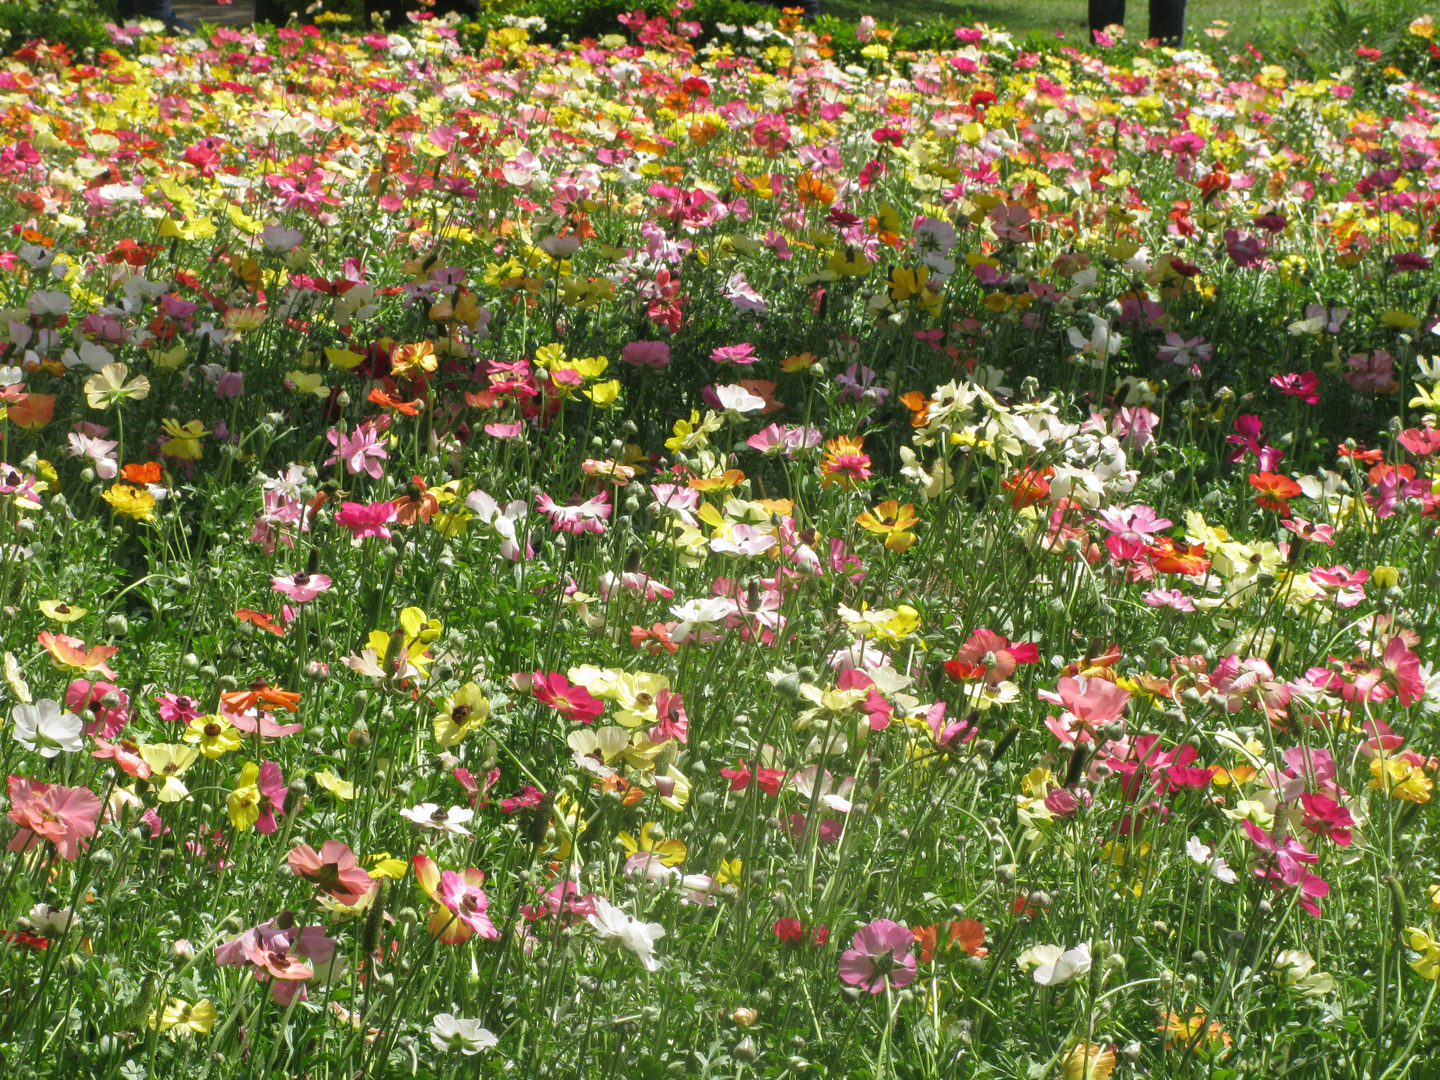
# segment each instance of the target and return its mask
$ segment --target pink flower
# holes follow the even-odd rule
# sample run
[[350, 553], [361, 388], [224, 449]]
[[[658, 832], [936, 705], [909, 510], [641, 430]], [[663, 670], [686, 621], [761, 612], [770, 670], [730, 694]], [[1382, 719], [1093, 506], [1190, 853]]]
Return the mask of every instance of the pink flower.
[[1305, 813], [1304, 827], [1311, 832], [1326, 836], [1339, 846], [1350, 846], [1352, 842], [1351, 827], [1355, 824], [1349, 810], [1324, 794], [1304, 793], [1299, 796]]
[[532, 691], [536, 699], [542, 703], [558, 710], [570, 720], [589, 724], [603, 712], [603, 703], [582, 686], [572, 686], [564, 675], [557, 672], [546, 674], [537, 671], [532, 674]]
[[387, 500], [366, 505], [354, 502], [343, 502], [341, 508], [335, 515], [336, 524], [349, 529], [352, 534], [352, 538], [357, 540], [372, 536], [384, 539], [390, 539], [392, 535], [386, 525], [395, 520], [396, 511], [393, 503]]
[[8, 784], [11, 807], [8, 816], [21, 827], [6, 847], [13, 852], [27, 851], [43, 840], [50, 840], [63, 860], [73, 861], [78, 857], [82, 838], [93, 837], [102, 804], [97, 796], [88, 788], [32, 783], [25, 778], [11, 775]]
[[840, 955], [839, 976], [845, 983], [863, 988], [873, 994], [879, 994], [887, 988], [900, 989], [912, 982], [916, 974], [916, 961], [910, 951], [914, 943], [913, 933], [905, 925], [881, 918], [856, 931], [852, 939], [852, 947]]
[[375, 882], [366, 871], [358, 866], [355, 855], [346, 844], [331, 840], [324, 843], [318, 853], [309, 845], [299, 844], [288, 855], [289, 865], [295, 874], [317, 885], [325, 892], [344, 904], [353, 904], [375, 887]]
[[1155, 588], [1144, 594], [1143, 600], [1147, 605], [1155, 608], [1164, 607], [1181, 612], [1195, 612], [1196, 608], [1193, 599], [1178, 589], [1165, 589]]
[[741, 365], [748, 365], [756, 363], [760, 358], [754, 354], [754, 345], [746, 342], [731, 346], [718, 347], [712, 351], [710, 359], [718, 363]]
[[[110, 682], [76, 679], [68, 685], [65, 697], [66, 706], [72, 711], [82, 715], [88, 713], [93, 719], [86, 729], [87, 735], [111, 739], [126, 725], [130, 717], [128, 693]], [[116, 703], [110, 706], [104, 702], [108, 697]]]
[[1100, 727], [1120, 719], [1131, 694], [1128, 690], [1104, 679], [1082, 675], [1077, 677], [1064, 676], [1060, 679], [1055, 692], [1040, 690], [1037, 695], [1041, 699], [1061, 706], [1066, 711], [1059, 717], [1046, 717], [1046, 725], [1061, 742], [1082, 742], [1093, 741], [1093, 735]]
[[331, 587], [332, 581], [330, 577], [318, 574], [312, 575], [303, 572], [284, 577], [271, 577], [272, 589], [281, 592], [295, 602], [300, 603], [311, 600]]
[[185, 724], [195, 717], [202, 714], [198, 701], [187, 696], [165, 693], [153, 698], [159, 707], [158, 712], [163, 720]]
[[1313, 405], [1318, 403], [1318, 377], [1312, 372], [1279, 374], [1271, 377], [1270, 384], [1282, 394], [1299, 397], [1307, 403]]
[[468, 869], [459, 874], [448, 870], [441, 873], [438, 894], [439, 901], [454, 915], [457, 920], [484, 939], [495, 939], [499, 937], [499, 932], [485, 913], [488, 907], [488, 897], [481, 887], [484, 880], [483, 872], [473, 869]]
[[1271, 721], [1285, 720], [1293, 691], [1287, 683], [1277, 680], [1269, 664], [1261, 658], [1250, 658], [1242, 662], [1236, 654], [1231, 654], [1218, 664], [1209, 677], [1216, 694], [1224, 698], [1227, 711], [1238, 712], [1247, 705], [1261, 707]]
[[1281, 521], [1281, 525], [1302, 539], [1333, 546], [1335, 545], [1334, 530], [1330, 525], [1313, 523], [1305, 519], [1299, 517], [1291, 519], [1285, 519]]
[[604, 521], [610, 517], [612, 507], [608, 491], [603, 490], [587, 501], [569, 505], [558, 504], [545, 492], [537, 498], [537, 508], [551, 519], [553, 529], [577, 535], [587, 533], [601, 534], [605, 532]]
[[647, 367], [657, 370], [663, 369], [670, 363], [671, 353], [669, 344], [662, 341], [645, 340], [626, 343], [621, 352], [622, 361], [637, 367]]
[[1343, 565], [1327, 568], [1315, 567], [1310, 570], [1308, 577], [1311, 582], [1332, 596], [1339, 607], [1353, 607], [1365, 600], [1364, 583], [1369, 579], [1369, 571], [1364, 569], [1352, 573]]
[[363, 423], [354, 432], [342, 435], [337, 429], [331, 429], [326, 436], [331, 445], [337, 447], [337, 453], [323, 463], [328, 466], [343, 461], [346, 472], [352, 476], [364, 472], [374, 479], [380, 479], [384, 472], [383, 462], [388, 456], [383, 437], [373, 424]]
[[285, 782], [280, 768], [275, 762], [266, 760], [261, 763], [255, 785], [261, 793], [260, 815], [255, 826], [256, 830], [262, 834], [273, 834], [278, 828], [276, 815], [285, 816], [285, 805], [289, 792], [288, 786]]
[[682, 744], [687, 743], [688, 731], [688, 719], [682, 696], [667, 689], [661, 689], [655, 697], [655, 706], [659, 722], [649, 730], [648, 736], [651, 743], [660, 744], [672, 738]]
[[1424, 428], [1420, 429], [1412, 428], [1403, 431], [1396, 437], [1403, 447], [1418, 456], [1426, 457], [1440, 450], [1440, 432], [1432, 428]]

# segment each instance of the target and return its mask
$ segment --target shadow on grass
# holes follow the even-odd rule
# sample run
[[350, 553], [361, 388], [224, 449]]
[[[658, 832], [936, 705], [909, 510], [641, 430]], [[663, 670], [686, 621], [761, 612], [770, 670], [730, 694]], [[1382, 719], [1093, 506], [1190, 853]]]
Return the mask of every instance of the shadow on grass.
[[943, 0], [903, 0], [880, 12], [874, 5], [854, 0], [821, 0], [822, 13], [853, 21], [868, 13], [883, 21], [906, 22], [949, 23], [957, 26], [983, 23], [1021, 33], [1036, 29], [1081, 28], [1085, 26], [1085, 0], [1056, 3], [1036, 2], [1030, 0], [1008, 3], [947, 2]]

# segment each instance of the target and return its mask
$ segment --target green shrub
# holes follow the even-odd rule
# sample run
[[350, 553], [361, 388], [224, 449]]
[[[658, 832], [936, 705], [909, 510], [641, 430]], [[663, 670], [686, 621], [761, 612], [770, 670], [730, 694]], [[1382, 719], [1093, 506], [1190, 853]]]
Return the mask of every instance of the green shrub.
[[113, 5], [107, 0], [84, 4], [71, 0], [43, 0], [24, 0], [18, 3], [0, 3], [0, 50], [7, 55], [30, 41], [40, 39], [64, 45], [77, 53], [103, 48], [110, 42], [103, 24], [105, 19], [114, 17]]

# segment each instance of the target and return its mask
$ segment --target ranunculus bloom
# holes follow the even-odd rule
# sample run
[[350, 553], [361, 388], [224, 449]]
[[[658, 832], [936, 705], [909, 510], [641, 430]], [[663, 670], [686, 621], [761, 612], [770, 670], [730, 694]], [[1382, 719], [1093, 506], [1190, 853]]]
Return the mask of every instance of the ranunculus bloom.
[[366, 871], [358, 866], [355, 855], [346, 844], [333, 840], [324, 842], [319, 853], [306, 844], [297, 845], [289, 854], [288, 863], [295, 874], [313, 883], [342, 903], [353, 904], [372, 890], [376, 883]]
[[841, 954], [839, 972], [842, 981], [877, 994], [889, 987], [898, 989], [909, 984], [916, 976], [916, 960], [911, 954], [914, 938], [912, 931], [905, 925], [881, 918], [856, 931], [852, 939], [852, 948]]
[[101, 807], [100, 799], [88, 788], [32, 783], [23, 777], [11, 776], [9, 780], [10, 817], [20, 828], [7, 846], [7, 850], [14, 852], [29, 850], [43, 839], [54, 844], [59, 855], [68, 862], [79, 856], [81, 839], [94, 836]]

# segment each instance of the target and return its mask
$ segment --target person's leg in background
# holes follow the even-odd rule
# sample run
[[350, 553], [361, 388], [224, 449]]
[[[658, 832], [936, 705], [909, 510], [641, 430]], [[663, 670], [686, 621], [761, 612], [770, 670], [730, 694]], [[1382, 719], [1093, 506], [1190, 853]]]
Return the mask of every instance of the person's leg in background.
[[1158, 39], [1162, 45], [1180, 46], [1183, 38], [1186, 0], [1150, 0], [1149, 15], [1149, 36]]
[[[1125, 16], [1125, 0], [1089, 0], [1088, 19], [1092, 44], [1094, 40], [1094, 32], [1113, 24], [1123, 25]], [[1153, 4], [1161, 0], [1152, 0]]]

